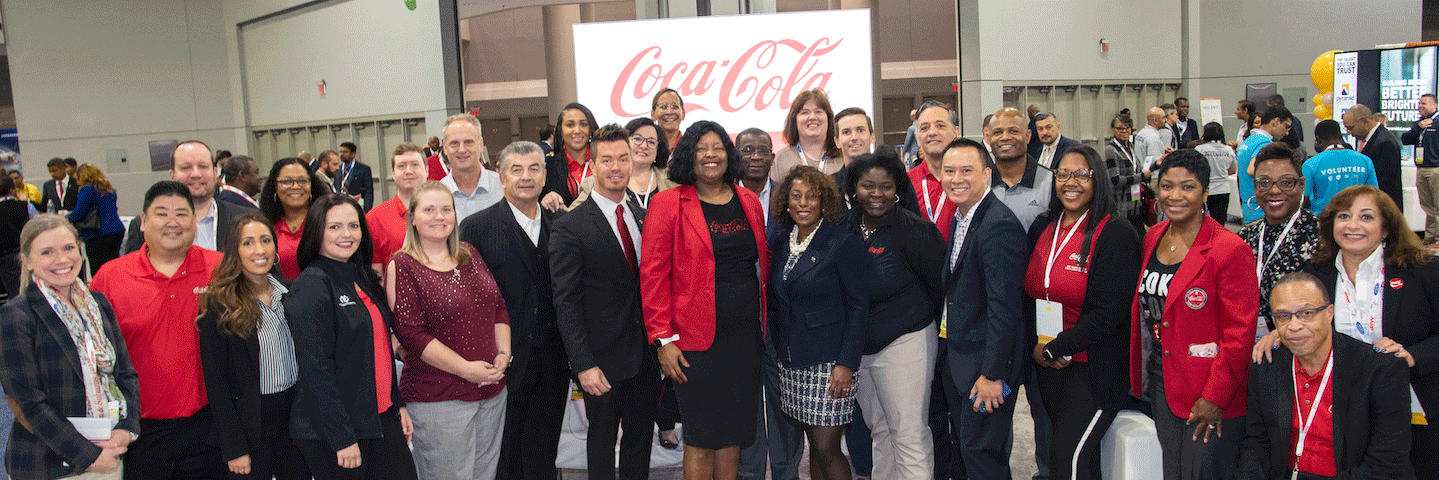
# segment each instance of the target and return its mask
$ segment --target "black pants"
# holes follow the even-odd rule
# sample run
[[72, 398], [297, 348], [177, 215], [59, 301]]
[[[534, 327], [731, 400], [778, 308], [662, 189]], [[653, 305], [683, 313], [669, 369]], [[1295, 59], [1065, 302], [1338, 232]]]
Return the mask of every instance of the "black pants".
[[560, 340], [556, 337], [553, 344], [537, 348], [529, 360], [534, 382], [527, 385], [512, 383], [505, 386], [508, 390], [505, 424], [503, 430], [499, 462], [496, 472], [496, 480], [556, 480], [559, 474], [555, 463], [570, 384], [568, 362]]
[[1411, 460], [1415, 470], [1416, 478], [1435, 478], [1439, 473], [1439, 467], [1436, 463], [1435, 455], [1439, 452], [1439, 428], [1433, 425], [1411, 425]]
[[957, 449], [958, 442], [951, 428], [950, 413], [945, 384], [949, 369], [946, 361], [947, 349], [942, 338], [938, 349], [936, 370], [932, 384], [929, 413], [929, 423], [934, 446], [934, 480], [945, 480], [966, 478], [964, 467]]
[[20, 279], [22, 270], [18, 251], [0, 253], [0, 288], [3, 288], [7, 299], [18, 296]]
[[603, 395], [595, 396], [585, 393], [583, 397], [589, 426], [587, 441], [587, 471], [589, 480], [616, 480], [615, 447], [619, 429], [623, 427], [625, 434], [620, 441], [618, 476], [619, 480], [644, 480], [648, 478], [652, 444], [653, 424], [658, 402], [660, 381], [657, 360], [647, 351], [645, 359], [634, 377], [620, 381], [610, 380], [611, 389]]
[[298, 448], [289, 436], [290, 414], [293, 403], [295, 390], [293, 387], [284, 391], [261, 396], [261, 443], [250, 451], [250, 474], [242, 475], [231, 472], [229, 478], [239, 480], [267, 480], [274, 478], [281, 480], [302, 480], [310, 478], [310, 471]]
[[[1227, 432], [1245, 432], [1245, 417], [1221, 419], [1220, 429], [1227, 434], [1221, 437], [1211, 437], [1207, 443], [1202, 438], [1193, 441], [1194, 425], [1186, 425], [1186, 419], [1175, 414], [1167, 402], [1162, 377], [1151, 376], [1150, 386], [1156, 432], [1161, 449], [1164, 473], [1164, 478], [1179, 480], [1219, 480], [1231, 478], [1234, 474], [1239, 453], [1239, 444], [1243, 436]], [[1175, 406], [1181, 412], [1187, 413], [1193, 405]]]
[[661, 431], [667, 431], [674, 430], [677, 423], [681, 422], [680, 417], [679, 409], [672, 382], [668, 379], [661, 380], [661, 391], [655, 422], [656, 427]]
[[1206, 203], [1210, 217], [1214, 219], [1222, 225], [1226, 223], [1228, 216], [1228, 211], [1230, 196], [1227, 192], [1222, 194], [1212, 194], [1207, 197]]
[[124, 457], [124, 479], [129, 480], [196, 479], [212, 479], [225, 478], [227, 470], [218, 449], [207, 444], [211, 426], [211, 409], [207, 406], [188, 417], [169, 419], [140, 419], [140, 438], [130, 445]]
[[[956, 448], [966, 476], [961, 478], [984, 479], [1006, 479], [1012, 477], [1009, 461], [1010, 441], [1012, 437], [1013, 415], [1017, 396], [1012, 392], [998, 408], [992, 407], [990, 412], [975, 412], [968, 394], [978, 375], [979, 366], [974, 367], [956, 376], [954, 369], [943, 377], [946, 397], [949, 406], [952, 429], [957, 440]], [[956, 380], [957, 376], [964, 380]]]
[[1040, 389], [1053, 429], [1048, 453], [1050, 478], [1063, 479], [1103, 479], [1099, 452], [1102, 440], [1117, 414], [1118, 408], [1099, 409], [1096, 395], [1092, 388], [1090, 365], [1084, 363], [1074, 363], [1061, 370], [1040, 367], [1037, 371], [1036, 386]]
[[104, 235], [85, 241], [86, 253], [90, 268], [90, 274], [93, 276], [105, 263], [118, 257], [124, 234], [122, 232], [109, 235]]
[[336, 451], [323, 440], [298, 439], [294, 440], [316, 480], [340, 479], [345, 480], [417, 480], [417, 471], [399, 420], [398, 407], [393, 407], [380, 415], [383, 438], [359, 439], [357, 443], [361, 454], [361, 466], [353, 469], [346, 469], [339, 466]]

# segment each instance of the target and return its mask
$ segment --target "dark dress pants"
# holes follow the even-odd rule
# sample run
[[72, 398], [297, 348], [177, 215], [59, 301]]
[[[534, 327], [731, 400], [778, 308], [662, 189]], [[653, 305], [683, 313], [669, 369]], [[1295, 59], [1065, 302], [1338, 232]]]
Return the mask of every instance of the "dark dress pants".
[[611, 390], [600, 396], [583, 395], [589, 427], [587, 434], [587, 470], [589, 480], [616, 480], [615, 447], [619, 429], [623, 427], [625, 434], [620, 441], [618, 476], [619, 480], [644, 480], [648, 478], [655, 416], [660, 390], [660, 381], [657, 361], [651, 352], [647, 352], [638, 372], [634, 377], [620, 381], [610, 380]]

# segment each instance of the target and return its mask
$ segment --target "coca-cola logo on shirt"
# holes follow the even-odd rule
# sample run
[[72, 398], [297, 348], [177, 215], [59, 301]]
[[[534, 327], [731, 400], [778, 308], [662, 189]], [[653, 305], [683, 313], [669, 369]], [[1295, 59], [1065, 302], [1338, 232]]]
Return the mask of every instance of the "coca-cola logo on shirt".
[[824, 90], [835, 73], [831, 69], [817, 68], [824, 55], [835, 50], [845, 39], [821, 37], [808, 44], [792, 39], [760, 40], [733, 59], [706, 59], [691, 63], [664, 55], [664, 48], [656, 45], [641, 49], [628, 62], [613, 83], [610, 108], [617, 116], [626, 117], [649, 115], [649, 108], [632, 111], [625, 109], [626, 100], [640, 100], [632, 105], [647, 107], [653, 94], [666, 87], [673, 88], [685, 99], [687, 112], [712, 110], [716, 107], [724, 112], [733, 113], [743, 109], [766, 110], [773, 106], [788, 110], [792, 98], [801, 91], [816, 88]]

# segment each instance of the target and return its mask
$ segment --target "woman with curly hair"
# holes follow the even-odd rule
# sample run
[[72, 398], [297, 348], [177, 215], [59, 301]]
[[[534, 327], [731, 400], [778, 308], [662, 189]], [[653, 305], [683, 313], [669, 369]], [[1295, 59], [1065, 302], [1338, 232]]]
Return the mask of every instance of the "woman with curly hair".
[[275, 228], [278, 261], [284, 279], [294, 279], [300, 274], [301, 268], [297, 259], [297, 249], [311, 203], [328, 192], [328, 183], [318, 178], [305, 161], [298, 158], [285, 158], [274, 163], [262, 186], [259, 202], [261, 212]]
[[800, 165], [785, 175], [772, 199], [776, 225], [769, 233], [770, 267], [771, 276], [768, 297], [770, 334], [778, 355], [780, 368], [782, 411], [805, 432], [809, 441], [811, 474], [817, 480], [848, 480], [851, 467], [840, 449], [841, 439], [853, 417], [856, 393], [852, 387], [854, 371], [859, 368], [869, 322], [870, 280], [873, 276], [873, 263], [861, 238], [840, 224], [843, 213], [840, 195], [830, 176], [813, 167]]

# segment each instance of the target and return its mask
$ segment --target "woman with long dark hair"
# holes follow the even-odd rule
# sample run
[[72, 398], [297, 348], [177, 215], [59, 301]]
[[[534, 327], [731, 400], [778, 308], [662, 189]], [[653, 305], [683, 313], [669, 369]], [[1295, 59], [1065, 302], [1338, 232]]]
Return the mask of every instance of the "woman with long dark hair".
[[735, 147], [725, 130], [714, 122], [700, 121], [690, 126], [676, 150], [668, 175], [679, 187], [656, 194], [647, 215], [641, 245], [641, 285], [647, 332], [651, 341], [662, 343], [657, 356], [662, 370], [673, 383], [684, 428], [684, 463], [686, 479], [734, 478], [737, 473], [740, 449], [754, 440], [762, 356], [763, 301], [761, 296], [767, 279], [760, 269], [768, 265], [764, 237], [763, 210], [755, 194], [734, 184], [743, 170]]
[[65, 216], [77, 225], [85, 245], [90, 275], [98, 271], [103, 264], [118, 257], [125, 230], [125, 226], [118, 217], [116, 192], [99, 168], [87, 163], [80, 166], [76, 171], [75, 177], [80, 189], [75, 208]]
[[[846, 191], [854, 192], [846, 223], [851, 231], [861, 236], [876, 267], [871, 283], [871, 316], [855, 387], [864, 422], [869, 427], [873, 456], [873, 479], [884, 480], [929, 477], [933, 463], [933, 447], [927, 420], [930, 391], [939, 349], [936, 320], [943, 296], [941, 270], [934, 267], [943, 263], [946, 246], [938, 230], [918, 213], [912, 184], [897, 155], [889, 148], [878, 153], [859, 155], [849, 164]], [[862, 451], [863, 445], [851, 444], [851, 452]], [[910, 207], [900, 207], [907, 201]]]
[[372, 265], [373, 240], [358, 202], [345, 194], [332, 193], [319, 197], [311, 207], [297, 250], [298, 263], [304, 269], [283, 301], [294, 341], [299, 372], [290, 433], [317, 480], [357, 478], [415, 480], [418, 475], [406, 440], [413, 430], [405, 404], [399, 393], [390, 338], [393, 317]]
[[561, 111], [555, 121], [556, 129], [551, 142], [554, 148], [546, 157], [546, 180], [540, 205], [552, 211], [575, 204], [575, 199], [579, 196], [581, 184], [592, 175], [590, 146], [593, 133], [598, 126], [594, 114], [585, 106], [579, 103], [569, 103]]
[[1032, 356], [1042, 368], [1037, 369], [1037, 385], [1054, 429], [1048, 453], [1050, 472], [1055, 478], [1101, 479], [1099, 444], [1123, 403], [1127, 387], [1125, 337], [1129, 313], [1124, 304], [1131, 299], [1140, 268], [1140, 240], [1129, 221], [1115, 214], [1111, 183], [1104, 178], [1105, 162], [1093, 148], [1081, 145], [1069, 149], [1061, 158], [1054, 173], [1054, 194], [1048, 213], [1040, 215], [1030, 230], [1032, 250], [1025, 278], [1026, 293], [1035, 300], [1039, 339]]
[[310, 168], [307, 162], [298, 158], [285, 158], [274, 163], [262, 186], [259, 202], [261, 212], [275, 229], [278, 255], [282, 276], [286, 279], [295, 279], [301, 270], [296, 253], [312, 201], [329, 193], [328, 183], [320, 179]]
[[[654, 194], [678, 186], [666, 174], [670, 153], [666, 140], [666, 134], [651, 119], [642, 117], [630, 121], [626, 126], [631, 135], [629, 139], [631, 168], [626, 200], [634, 207], [647, 209]], [[595, 180], [593, 176], [581, 182], [579, 195], [570, 206], [575, 207], [583, 203], [590, 196]]]
[[1225, 223], [1227, 219], [1230, 196], [1230, 189], [1227, 180], [1228, 175], [1237, 173], [1237, 167], [1235, 150], [1226, 143], [1225, 134], [1222, 125], [1217, 122], [1210, 122], [1204, 125], [1201, 140], [1205, 142], [1193, 148], [1204, 155], [1210, 164], [1211, 173], [1210, 192], [1206, 202], [1209, 215], [1221, 224]]
[[197, 321], [199, 345], [207, 395], [212, 413], [211, 443], [219, 447], [232, 479], [265, 479], [296, 480], [309, 478], [310, 473], [289, 435], [291, 410], [298, 373], [293, 342], [282, 299], [288, 291], [284, 283], [269, 274], [278, 257], [274, 229], [261, 215], [245, 214], [235, 219], [227, 238], [221, 239], [222, 258], [212, 274], [212, 281], [200, 298], [201, 309]]

